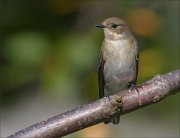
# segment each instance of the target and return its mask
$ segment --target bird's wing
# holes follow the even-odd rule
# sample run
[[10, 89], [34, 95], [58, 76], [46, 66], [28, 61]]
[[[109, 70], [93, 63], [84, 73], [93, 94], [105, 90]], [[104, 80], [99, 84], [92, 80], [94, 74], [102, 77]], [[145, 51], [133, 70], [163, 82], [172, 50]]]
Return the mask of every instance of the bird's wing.
[[99, 98], [100, 98], [104, 97], [104, 86], [105, 84], [103, 74], [104, 65], [105, 61], [104, 62], [102, 55], [102, 51], [100, 54], [100, 62], [98, 68], [98, 76], [99, 90]]
[[136, 76], [134, 82], [135, 85], [137, 81], [138, 72], [139, 62], [139, 52], [138, 52], [135, 59], [136, 61]]
[[[137, 54], [135, 56], [135, 65], [136, 63], [135, 67], [136, 66], [135, 70], [136, 68], [135, 72], [136, 72], [134, 80], [131, 82], [128, 83], [130, 84], [126, 87], [129, 88], [136, 85], [138, 73], [139, 61], [139, 49], [137, 49]], [[137, 44], [137, 43], [136, 42], [136, 44]]]
[[134, 46], [137, 47], [137, 52], [135, 56], [135, 60], [136, 68], [135, 67], [136, 71], [135, 70], [136, 74], [136, 75], [133, 81], [132, 80], [132, 85], [136, 85], [138, 73], [139, 63], [139, 52], [138, 43], [136, 39], [135, 40]]

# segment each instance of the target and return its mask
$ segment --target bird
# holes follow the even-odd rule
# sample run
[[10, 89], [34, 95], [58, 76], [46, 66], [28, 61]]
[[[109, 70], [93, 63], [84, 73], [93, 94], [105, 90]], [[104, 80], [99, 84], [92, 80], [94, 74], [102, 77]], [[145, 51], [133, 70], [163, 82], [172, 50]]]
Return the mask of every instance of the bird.
[[[135, 87], [137, 79], [138, 72], [139, 58], [139, 53], [137, 40], [135, 38], [127, 22], [120, 18], [116, 17], [112, 17], [105, 19], [102, 23], [95, 25], [97, 26], [95, 27], [102, 28], [104, 32], [104, 38], [100, 52], [99, 60], [98, 73], [99, 94], [99, 98], [101, 98], [105, 96], [109, 96], [117, 93], [121, 91], [126, 89]], [[104, 122], [106, 124], [108, 123], [119, 124], [120, 119], [119, 115], [114, 117]]]

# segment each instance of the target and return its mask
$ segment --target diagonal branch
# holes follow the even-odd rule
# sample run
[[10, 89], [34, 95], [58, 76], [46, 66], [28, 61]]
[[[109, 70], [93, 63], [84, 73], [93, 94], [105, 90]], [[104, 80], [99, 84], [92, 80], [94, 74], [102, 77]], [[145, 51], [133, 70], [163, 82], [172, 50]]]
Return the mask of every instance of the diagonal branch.
[[85, 105], [83, 105], [70, 111], [63, 113], [31, 126], [24, 129], [8, 137], [9, 138], [17, 138], [32, 137], [30, 138], [39, 137], [48, 138], [62, 136], [66, 135], [85, 128], [102, 122], [118, 114], [122, 115], [138, 109], [151, 104], [158, 102], [166, 97], [179, 92], [180, 90], [180, 70], [176, 70], [171, 72], [164, 75], [160, 75], [156, 76], [152, 79], [136, 87], [136, 88], [123, 91], [109, 97], [105, 97], [98, 100]]

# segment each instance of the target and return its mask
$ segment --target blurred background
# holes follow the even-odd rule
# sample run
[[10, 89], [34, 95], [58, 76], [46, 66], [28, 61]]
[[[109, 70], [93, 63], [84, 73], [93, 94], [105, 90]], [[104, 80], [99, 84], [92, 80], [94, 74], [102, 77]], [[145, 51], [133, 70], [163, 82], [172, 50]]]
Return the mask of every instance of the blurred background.
[[[97, 76], [98, 58], [101, 45], [104, 36], [102, 30], [95, 28], [95, 24], [102, 22], [106, 18], [114, 16], [120, 17], [126, 20], [130, 25], [138, 41], [140, 48], [140, 64], [139, 69], [138, 84], [147, 80], [158, 74], [163, 74], [171, 71], [180, 68], [180, 42], [179, 38], [180, 34], [180, 2], [177, 0], [160, 0], [154, 1], [142, 0], [120, 1], [102, 0], [79, 0], [75, 1], [71, 0], [47, 0], [41, 1], [23, 0], [0, 0], [0, 75], [1, 127], [0, 133], [3, 138], [21, 129], [48, 118], [94, 100], [98, 99], [98, 89]], [[180, 109], [179, 93], [167, 98], [159, 103], [122, 116], [120, 125], [105, 125], [102, 123], [67, 136], [65, 137], [164, 137], [179, 137]]]

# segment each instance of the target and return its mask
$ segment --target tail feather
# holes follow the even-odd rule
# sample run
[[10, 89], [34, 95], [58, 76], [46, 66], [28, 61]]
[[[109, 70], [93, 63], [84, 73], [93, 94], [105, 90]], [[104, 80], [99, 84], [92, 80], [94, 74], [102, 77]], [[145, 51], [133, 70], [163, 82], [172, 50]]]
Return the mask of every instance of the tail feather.
[[105, 124], [111, 123], [114, 124], [119, 124], [120, 120], [120, 117], [117, 117], [117, 116], [109, 120], [104, 121]]
[[119, 124], [120, 121], [120, 117], [115, 117], [111, 119], [112, 123], [115, 124]]

